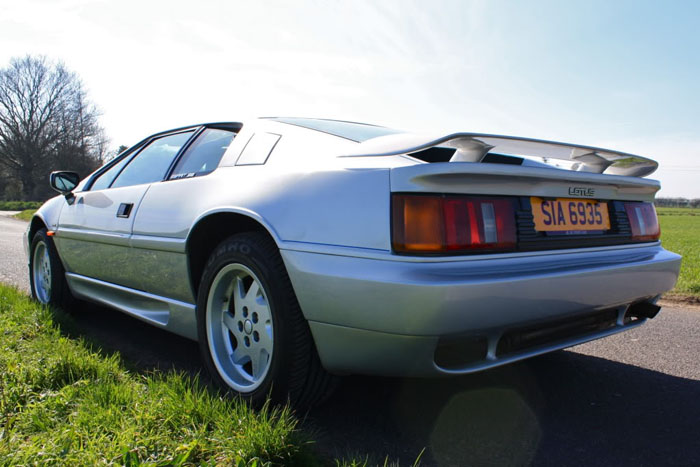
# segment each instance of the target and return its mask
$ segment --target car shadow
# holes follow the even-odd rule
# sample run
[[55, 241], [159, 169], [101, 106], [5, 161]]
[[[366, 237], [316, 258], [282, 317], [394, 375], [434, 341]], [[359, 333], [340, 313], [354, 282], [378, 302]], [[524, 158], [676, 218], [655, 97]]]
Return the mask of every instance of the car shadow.
[[397, 379], [362, 377], [347, 377], [329, 402], [310, 413], [305, 423], [317, 430], [316, 438], [328, 457], [350, 452], [365, 453], [375, 463], [382, 463], [385, 457], [410, 466], [425, 447], [420, 465], [458, 466], [467, 465], [549, 465], [553, 466], [700, 465], [700, 382], [570, 351], [562, 351], [477, 374], [445, 379]]
[[[481, 373], [452, 378], [408, 379], [352, 376], [341, 378], [339, 387], [326, 403], [301, 416], [304, 429], [311, 432], [319, 452], [329, 458], [368, 458], [370, 466], [386, 460], [410, 466], [421, 454], [421, 465], [457, 466], [466, 465], [586, 465], [700, 465], [700, 382], [570, 351], [561, 351]], [[205, 385], [209, 380], [202, 367], [197, 343], [156, 328], [111, 309], [85, 304], [66, 333], [86, 338], [102, 353], [120, 353], [128, 367], [139, 372], [174, 370], [200, 376]]]
[[187, 373], [191, 376], [201, 376], [205, 383], [209, 381], [200, 361], [198, 343], [155, 327], [111, 308], [80, 302], [71, 312], [68, 319], [55, 313], [63, 333], [75, 337], [81, 337], [90, 343], [93, 349], [105, 355], [119, 353], [126, 367], [130, 370], [145, 373], [170, 370]]

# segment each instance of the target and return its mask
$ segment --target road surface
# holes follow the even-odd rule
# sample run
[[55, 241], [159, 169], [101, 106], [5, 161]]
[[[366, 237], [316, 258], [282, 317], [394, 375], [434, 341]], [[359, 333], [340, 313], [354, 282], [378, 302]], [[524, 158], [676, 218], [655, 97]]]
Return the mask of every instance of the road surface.
[[[319, 451], [331, 457], [352, 454], [369, 457], [371, 465], [384, 463], [384, 456], [409, 466], [425, 447], [421, 465], [514, 465], [575, 466], [700, 465], [700, 310], [665, 307], [658, 317], [639, 329], [524, 362], [466, 377], [420, 380], [346, 376], [330, 401], [305, 416], [303, 425], [314, 434]], [[110, 310], [89, 305], [78, 314], [79, 333], [97, 341], [107, 351], [119, 351], [136, 371], [171, 368], [196, 373], [202, 369], [196, 344]], [[20, 238], [27, 224], [0, 216], [0, 279], [27, 290], [26, 264]]]
[[27, 228], [27, 223], [8, 216], [14, 211], [0, 211], [0, 282], [13, 284], [28, 292], [29, 288], [29, 281], [27, 271], [27, 263], [22, 244], [22, 237]]

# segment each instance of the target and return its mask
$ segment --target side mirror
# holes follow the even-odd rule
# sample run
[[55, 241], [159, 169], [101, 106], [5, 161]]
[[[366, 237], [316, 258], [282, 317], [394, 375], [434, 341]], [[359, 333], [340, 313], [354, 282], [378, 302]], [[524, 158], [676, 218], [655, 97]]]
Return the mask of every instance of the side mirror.
[[72, 192], [79, 183], [81, 179], [77, 173], [68, 171], [55, 171], [50, 174], [50, 185], [52, 189], [64, 195], [69, 202], [70, 203], [74, 196]]

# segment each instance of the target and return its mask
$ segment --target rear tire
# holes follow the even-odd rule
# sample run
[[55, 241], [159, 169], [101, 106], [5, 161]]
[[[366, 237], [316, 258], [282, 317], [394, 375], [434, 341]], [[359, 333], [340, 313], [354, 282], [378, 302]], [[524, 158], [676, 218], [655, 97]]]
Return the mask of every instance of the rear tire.
[[206, 368], [220, 387], [238, 394], [256, 406], [263, 404], [268, 396], [276, 403], [292, 402], [298, 406], [309, 406], [323, 398], [331, 388], [333, 379], [321, 366], [308, 325], [301, 311], [276, 244], [264, 234], [251, 232], [234, 235], [223, 241], [211, 255], [204, 270], [197, 298], [197, 321], [200, 350]]
[[31, 293], [33, 298], [43, 304], [63, 307], [67, 312], [75, 301], [68, 287], [65, 277], [65, 271], [56, 249], [52, 238], [48, 236], [46, 229], [41, 229], [35, 233], [31, 243], [29, 271]]

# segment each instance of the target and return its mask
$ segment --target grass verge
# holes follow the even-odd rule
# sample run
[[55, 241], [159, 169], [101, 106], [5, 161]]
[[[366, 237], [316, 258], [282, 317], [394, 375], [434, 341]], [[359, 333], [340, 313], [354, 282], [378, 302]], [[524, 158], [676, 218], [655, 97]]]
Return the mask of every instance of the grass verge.
[[118, 464], [125, 465], [231, 465], [240, 466], [283, 465], [316, 465], [318, 461], [312, 454], [310, 443], [297, 428], [298, 422], [288, 407], [253, 410], [237, 399], [223, 397], [203, 386], [196, 379], [177, 373], [133, 374], [126, 370], [118, 355], [102, 356], [84, 341], [66, 338], [60, 328], [71, 326], [71, 318], [38, 305], [16, 289], [0, 284], [0, 465], [38, 465], [53, 464], [76, 465]]
[[700, 209], [686, 208], [657, 208], [662, 235], [661, 240], [665, 248], [683, 256], [679, 280], [675, 288], [666, 296], [670, 298], [681, 299], [686, 298], [690, 300], [700, 299]]
[[36, 209], [26, 209], [13, 216], [14, 217], [18, 219], [26, 221], [29, 222], [36, 211]]
[[0, 211], [19, 211], [29, 209], [37, 209], [44, 203], [36, 201], [0, 201]]

